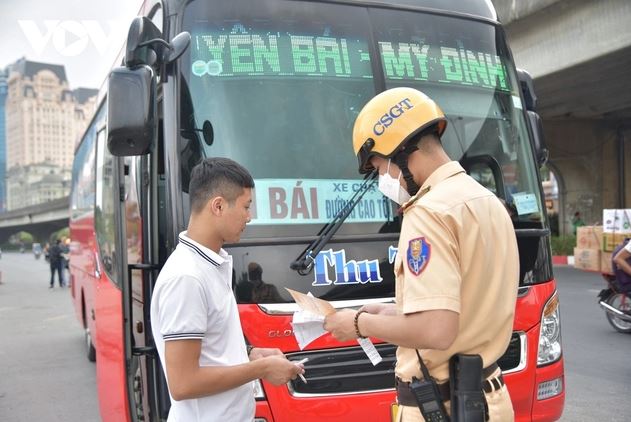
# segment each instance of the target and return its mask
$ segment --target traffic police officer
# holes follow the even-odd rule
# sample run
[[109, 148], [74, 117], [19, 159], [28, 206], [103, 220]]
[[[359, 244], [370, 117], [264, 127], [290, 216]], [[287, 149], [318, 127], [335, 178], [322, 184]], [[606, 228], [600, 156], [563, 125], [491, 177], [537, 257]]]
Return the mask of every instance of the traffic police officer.
[[[359, 172], [366, 173], [376, 169], [379, 173], [379, 188], [383, 194], [402, 205], [403, 220], [394, 268], [396, 279], [396, 304], [368, 304], [358, 311], [342, 310], [326, 318], [325, 329], [342, 341], [360, 337], [374, 337], [398, 345], [396, 370], [399, 408], [398, 420], [404, 422], [424, 420], [409, 391], [409, 384], [413, 377], [422, 379], [417, 350], [439, 387], [449, 379], [449, 358], [456, 354], [481, 355], [486, 378], [482, 384], [487, 404], [489, 420], [506, 422], [514, 419], [512, 404], [496, 361], [505, 351], [511, 337], [519, 275], [517, 243], [511, 219], [500, 200], [468, 175], [459, 163], [449, 158], [439, 141], [448, 122], [435, 102], [419, 91], [411, 88], [394, 88], [379, 94], [366, 104], [357, 118], [353, 132], [353, 147], [359, 161]], [[443, 391], [444, 400], [449, 400], [449, 395]]]

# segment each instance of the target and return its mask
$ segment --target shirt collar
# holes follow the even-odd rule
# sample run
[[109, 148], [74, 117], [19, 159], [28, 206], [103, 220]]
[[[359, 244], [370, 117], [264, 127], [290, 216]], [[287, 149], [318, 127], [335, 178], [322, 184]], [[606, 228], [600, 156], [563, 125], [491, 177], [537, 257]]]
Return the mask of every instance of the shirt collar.
[[201, 257], [213, 265], [217, 267], [221, 265], [228, 260], [229, 255], [224, 249], [220, 249], [219, 254], [188, 237], [187, 232], [185, 231], [179, 234], [179, 240], [181, 244], [182, 244]]
[[435, 186], [444, 180], [460, 173], [464, 173], [465, 171], [458, 161], [451, 161], [442, 165], [433, 171], [422, 185], [417, 193], [401, 207], [404, 212], [406, 210], [421, 197], [431, 190], [433, 186]]

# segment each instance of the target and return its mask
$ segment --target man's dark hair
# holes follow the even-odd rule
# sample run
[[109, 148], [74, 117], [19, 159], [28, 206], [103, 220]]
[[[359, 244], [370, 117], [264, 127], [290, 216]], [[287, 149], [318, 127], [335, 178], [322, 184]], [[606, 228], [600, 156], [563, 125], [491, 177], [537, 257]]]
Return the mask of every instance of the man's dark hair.
[[205, 159], [194, 167], [191, 173], [191, 178], [189, 186], [190, 204], [192, 212], [200, 212], [204, 207], [210, 198], [214, 196], [220, 196], [224, 198], [232, 205], [236, 199], [242, 194], [244, 188], [254, 188], [254, 180], [248, 171], [242, 166], [231, 159], [215, 157]]

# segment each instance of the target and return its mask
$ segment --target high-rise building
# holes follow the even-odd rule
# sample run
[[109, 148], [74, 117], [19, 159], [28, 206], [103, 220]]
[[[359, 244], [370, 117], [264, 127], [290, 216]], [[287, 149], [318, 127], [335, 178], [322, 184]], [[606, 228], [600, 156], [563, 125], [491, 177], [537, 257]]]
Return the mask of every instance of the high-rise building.
[[[59, 167], [53, 173], [66, 178], [72, 165], [75, 145], [89, 122], [95, 107], [97, 90], [84, 88], [70, 90], [64, 66], [30, 61], [23, 58], [11, 65], [6, 79], [7, 93], [5, 108], [6, 128], [6, 170], [8, 179], [23, 175], [22, 171], [12, 169], [19, 167], [23, 169], [41, 165], [45, 167], [52, 165]], [[45, 198], [45, 196], [30, 192], [28, 188], [36, 186], [37, 182], [33, 180], [22, 189], [7, 189], [7, 209], [15, 209], [26, 203], [33, 205], [33, 198]], [[7, 180], [7, 185], [18, 186], [20, 181]], [[65, 187], [67, 196], [68, 179], [59, 181]], [[52, 180], [49, 176], [47, 184], [48, 186]], [[18, 199], [15, 195], [25, 197]]]
[[5, 105], [7, 94], [7, 83], [8, 69], [0, 69], [0, 212], [5, 211], [6, 207], [6, 133]]
[[71, 174], [70, 169], [64, 168], [54, 164], [45, 163], [32, 164], [24, 166], [19, 165], [11, 167], [7, 173], [7, 191], [8, 195], [7, 210], [13, 210], [39, 204], [64, 197], [69, 194]]

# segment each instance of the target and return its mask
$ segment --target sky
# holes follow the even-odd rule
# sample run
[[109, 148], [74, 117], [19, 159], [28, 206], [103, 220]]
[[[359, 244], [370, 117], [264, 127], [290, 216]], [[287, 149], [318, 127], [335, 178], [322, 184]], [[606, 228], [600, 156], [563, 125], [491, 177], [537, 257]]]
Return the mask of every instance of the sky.
[[82, 87], [99, 88], [105, 79], [125, 41], [130, 23], [140, 8], [142, 0], [0, 0], [0, 69], [24, 56], [28, 60], [65, 65], [66, 75], [71, 89]]

